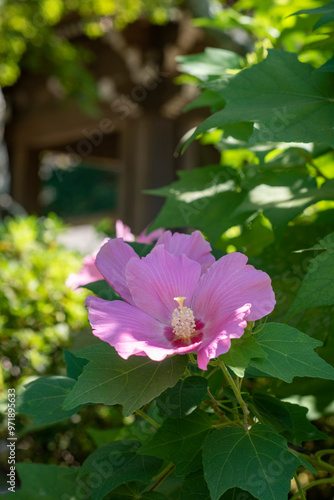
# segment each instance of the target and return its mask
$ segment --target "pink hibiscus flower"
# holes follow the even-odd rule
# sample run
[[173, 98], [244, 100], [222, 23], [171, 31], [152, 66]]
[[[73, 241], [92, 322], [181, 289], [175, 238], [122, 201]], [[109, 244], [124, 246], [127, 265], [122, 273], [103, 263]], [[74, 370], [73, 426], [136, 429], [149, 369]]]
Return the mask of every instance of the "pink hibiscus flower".
[[115, 347], [121, 357], [126, 359], [132, 355], [146, 356], [158, 362], [169, 355], [197, 352], [198, 367], [206, 370], [209, 360], [229, 351], [231, 339], [241, 337], [248, 321], [254, 321], [268, 315], [274, 308], [275, 300], [269, 276], [247, 264], [247, 257], [239, 252], [229, 254], [215, 261], [209, 244], [197, 230], [189, 236], [167, 231], [159, 239], [152, 251], [145, 257], [139, 258], [132, 248], [121, 239], [109, 240], [100, 250], [96, 259], [96, 266], [109, 284], [125, 301], [109, 301], [90, 295], [86, 300], [93, 332], [99, 338]]
[[[96, 281], [103, 280], [104, 278], [95, 265], [96, 254], [97, 255], [100, 249], [108, 240], [107, 237], [101, 244], [95, 252], [84, 257], [82, 267], [78, 273], [71, 273], [66, 281], [66, 285], [74, 290], [80, 287]], [[116, 233], [116, 237], [128, 242], [132, 242], [136, 241], [140, 243], [151, 244], [159, 238], [163, 233], [165, 229], [157, 229], [148, 235], [146, 234], [147, 228], [136, 238], [132, 233], [130, 227], [124, 224], [121, 220], [117, 220], [115, 225]]]

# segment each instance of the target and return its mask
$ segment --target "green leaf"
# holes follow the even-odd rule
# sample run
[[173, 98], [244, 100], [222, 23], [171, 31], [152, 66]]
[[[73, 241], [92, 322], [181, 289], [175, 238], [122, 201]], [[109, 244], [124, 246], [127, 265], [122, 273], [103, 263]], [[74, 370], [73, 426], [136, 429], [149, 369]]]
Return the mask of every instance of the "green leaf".
[[21, 394], [18, 405], [18, 412], [29, 415], [35, 416], [35, 425], [46, 425], [66, 419], [78, 412], [81, 406], [77, 404], [68, 410], [64, 410], [62, 406], [65, 399], [68, 395], [75, 384], [75, 380], [70, 378], [58, 376], [52, 376], [38, 379], [31, 382], [25, 386], [25, 391]]
[[204, 478], [203, 470], [201, 469], [197, 471], [186, 476], [182, 484], [182, 487], [180, 493], [180, 500], [211, 500], [210, 493], [206, 482]]
[[180, 356], [170, 357], [158, 363], [142, 356], [133, 356], [126, 360], [120, 357], [115, 350], [108, 343], [101, 343], [80, 351], [76, 355], [88, 360], [87, 364], [69, 396], [65, 400], [64, 407], [69, 410], [79, 404], [98, 403], [103, 403], [107, 405], [123, 404], [123, 412], [125, 416], [132, 414], [135, 410], [143, 406], [162, 393], [166, 388], [174, 385], [182, 375], [187, 364], [187, 356]]
[[[34, 500], [38, 499], [49, 500], [53, 500], [57, 499], [68, 500], [79, 498], [80, 492], [80, 488], [76, 481], [78, 469], [53, 465], [26, 463], [17, 463], [16, 468], [21, 481], [21, 488], [15, 490], [15, 500]], [[8, 500], [12, 498], [12, 491], [3, 496], [4, 500]]]
[[259, 419], [263, 423], [269, 425], [275, 430], [280, 433], [290, 442], [295, 445], [301, 445], [304, 441], [326, 439], [327, 435], [319, 431], [307, 418], [308, 409], [299, 405], [281, 401], [273, 396], [260, 393], [253, 393], [248, 403], [251, 410]]
[[317, 69], [317, 71], [330, 72], [334, 72], [334, 57], [333, 57]]
[[122, 299], [105, 280], [100, 280], [85, 285], [82, 287], [91, 291], [97, 296], [100, 298], [111, 301], [114, 300], [122, 300]]
[[184, 113], [198, 108], [205, 107], [209, 107], [213, 113], [214, 112], [222, 108], [225, 104], [221, 96], [214, 92], [207, 89], [202, 91], [196, 99], [192, 101], [184, 108]]
[[257, 256], [263, 252], [264, 248], [272, 244], [275, 239], [270, 221], [261, 213], [255, 216], [251, 215], [251, 220], [246, 220], [240, 227], [241, 231], [240, 235], [232, 238], [228, 237], [226, 233], [222, 235], [220, 239], [215, 242], [216, 245], [223, 249], [227, 250], [228, 245], [232, 245], [239, 249], [249, 257]]
[[157, 431], [155, 435], [151, 441], [144, 444], [138, 453], [157, 456], [173, 462], [175, 465], [175, 471], [177, 475], [183, 475], [198, 470], [201, 466], [201, 451], [202, 445], [210, 430], [211, 426], [211, 422], [209, 416], [204, 412], [200, 410], [196, 410], [192, 414], [179, 419], [167, 419]]
[[272, 323], [267, 323], [260, 332], [256, 334], [257, 341], [267, 355], [267, 358], [255, 358], [251, 360], [250, 367], [254, 367], [264, 373], [278, 378], [290, 383], [295, 376], [301, 377], [306, 376], [334, 380], [334, 368], [328, 364], [314, 352], [314, 348], [323, 344], [296, 329], [284, 324]]
[[323, 14], [313, 27], [313, 31], [314, 30], [326, 24], [332, 22], [334, 22], [334, 1], [332, 0], [331, 2], [323, 6], [311, 9], [306, 9], [300, 10], [291, 15], [307, 14], [314, 15], [316, 15]]
[[[243, 219], [248, 214], [252, 214], [262, 212], [269, 219], [276, 233], [281, 233], [285, 226], [298, 215], [307, 207], [316, 202], [318, 197], [321, 196], [321, 189], [317, 189], [317, 185], [315, 179], [309, 176], [291, 170], [280, 173], [278, 176], [276, 172], [267, 172], [261, 176], [256, 178], [256, 183], [254, 187], [252, 186], [242, 202], [237, 208], [233, 215], [236, 216], [243, 214]], [[324, 193], [325, 197], [328, 194]]]
[[127, 244], [133, 248], [139, 257], [144, 257], [149, 253], [150, 253], [154, 246], [153, 244], [149, 244], [136, 242], [127, 242]]
[[190, 226], [202, 230], [214, 242], [230, 227], [244, 223], [250, 217], [254, 218], [262, 212], [270, 221], [276, 234], [280, 235], [288, 223], [301, 213], [307, 207], [321, 200], [332, 200], [334, 196], [334, 180], [327, 181], [319, 189], [314, 178], [296, 171], [288, 170], [277, 175], [277, 172], [267, 171], [256, 177], [256, 181], [244, 182], [242, 192], [237, 192], [231, 176], [226, 169], [219, 165], [214, 165], [178, 173], [180, 179], [168, 186], [154, 190], [147, 191], [151, 194], [168, 197], [165, 203], [150, 229], [155, 229], [160, 226], [169, 227], [177, 227]]
[[140, 447], [140, 442], [133, 440], [123, 440], [109, 443], [99, 448], [86, 459], [79, 471], [78, 477], [85, 483], [91, 485], [92, 500], [101, 500], [110, 491], [121, 485], [133, 480], [140, 480], [146, 483], [159, 471], [162, 465], [163, 461], [157, 457], [140, 456], [136, 453]]
[[198, 376], [192, 376], [180, 381], [173, 387], [163, 392], [157, 400], [157, 405], [160, 411], [170, 417], [175, 418], [190, 414], [202, 401], [207, 394], [207, 390], [208, 384], [205, 378]]
[[246, 399], [250, 409], [261, 422], [262, 423], [270, 426], [279, 433], [292, 427], [292, 419], [290, 414], [284, 403], [272, 396], [256, 392]]
[[120, 486], [115, 489], [104, 498], [107, 500], [132, 500], [141, 498], [141, 492], [145, 489], [145, 485], [138, 481], [131, 481], [131, 482], [124, 484]]
[[295, 404], [284, 402], [284, 406], [289, 412], [292, 419], [292, 426], [286, 430], [281, 433], [287, 440], [293, 444], [301, 445], [305, 441], [325, 440], [329, 437], [326, 434], [318, 430], [307, 418], [308, 408]]
[[76, 357], [74, 354], [69, 351], [65, 349], [64, 350], [64, 354], [66, 363], [67, 373], [67, 377], [71, 378], [75, 380], [78, 380], [78, 378], [81, 374], [83, 370], [83, 367], [87, 364], [87, 360], [80, 358]]
[[313, 248], [320, 249], [325, 249], [318, 256], [311, 260], [305, 277], [294, 301], [290, 307], [288, 313], [289, 317], [310, 307], [329, 305], [334, 304], [334, 232], [328, 235], [317, 245]]
[[240, 72], [229, 80], [227, 85], [222, 92], [227, 105], [224, 109], [212, 115], [200, 125], [186, 143], [185, 147], [198, 135], [212, 128], [224, 128], [226, 124], [245, 121], [256, 123], [250, 142], [320, 142], [334, 146], [333, 113], [334, 93], [330, 74], [314, 71], [314, 67], [308, 64], [300, 62], [296, 54], [279, 50], [269, 50], [267, 58], [261, 62]]
[[220, 498], [220, 500], [257, 500], [257, 497], [255, 497], [248, 492], [239, 488], [233, 488], [224, 493]]
[[159, 492], [151, 491], [153, 492], [147, 492], [143, 493], [140, 497], [140, 499], [145, 500], [168, 500], [168, 497], [167, 497], [163, 494]]
[[220, 356], [220, 358], [237, 376], [242, 377], [244, 376], [245, 370], [249, 364], [250, 360], [253, 358], [262, 358], [267, 356], [267, 355], [260, 346], [257, 341], [256, 336], [246, 331], [240, 339], [231, 339], [231, 347], [227, 353]]
[[156, 491], [142, 491], [147, 487], [142, 483], [134, 481], [120, 486], [114, 490], [104, 498], [107, 500], [155, 500], [170, 500], [164, 494]]
[[105, 429], [87, 428], [87, 433], [93, 441], [96, 446], [99, 447], [107, 443], [118, 440], [124, 438], [124, 436], [120, 437], [119, 436], [124, 428], [125, 427], [115, 427], [117, 428]]
[[243, 196], [235, 191], [234, 183], [224, 168], [219, 165], [211, 165], [196, 169], [190, 172], [184, 171], [178, 171], [179, 180], [163, 188], [148, 191], [149, 195], [166, 196], [167, 200], [150, 229], [156, 229], [160, 227], [180, 227], [189, 226], [202, 229], [213, 242], [232, 225], [230, 213], [241, 203]]
[[[180, 493], [180, 500], [211, 500], [210, 493], [206, 482], [204, 478], [203, 472], [202, 468], [194, 473], [192, 473], [185, 477], [182, 486]], [[220, 500], [256, 500], [251, 494], [238, 488], [234, 488], [229, 490], [224, 494], [220, 498]]]
[[231, 488], [238, 487], [249, 492], [260, 500], [286, 500], [290, 487], [290, 482], [296, 468], [300, 465], [300, 461], [289, 450], [283, 437], [277, 434], [269, 427], [265, 425], [257, 424], [252, 427], [248, 433], [243, 429], [229, 427], [215, 431], [206, 439], [203, 449], [203, 460], [205, 476], [211, 493], [212, 500], [218, 500], [222, 494]]
[[230, 69], [240, 69], [243, 63], [243, 59], [237, 54], [231, 51], [217, 48], [207, 47], [203, 53], [179, 56], [175, 57], [179, 65], [178, 70], [180, 71], [196, 77], [203, 81], [209, 80], [211, 76], [220, 76]]

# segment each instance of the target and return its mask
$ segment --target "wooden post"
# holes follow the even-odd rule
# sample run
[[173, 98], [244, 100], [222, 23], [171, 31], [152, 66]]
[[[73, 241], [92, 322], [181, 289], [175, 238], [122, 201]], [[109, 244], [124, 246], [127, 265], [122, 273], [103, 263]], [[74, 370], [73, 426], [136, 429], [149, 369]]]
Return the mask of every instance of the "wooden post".
[[122, 161], [124, 168], [121, 185], [121, 218], [137, 233], [143, 230], [156, 216], [163, 203], [163, 199], [144, 194], [142, 190], [157, 188], [170, 183], [174, 180], [175, 160], [173, 155], [175, 146], [175, 136], [174, 132], [175, 122], [152, 113], [129, 122], [123, 134]]

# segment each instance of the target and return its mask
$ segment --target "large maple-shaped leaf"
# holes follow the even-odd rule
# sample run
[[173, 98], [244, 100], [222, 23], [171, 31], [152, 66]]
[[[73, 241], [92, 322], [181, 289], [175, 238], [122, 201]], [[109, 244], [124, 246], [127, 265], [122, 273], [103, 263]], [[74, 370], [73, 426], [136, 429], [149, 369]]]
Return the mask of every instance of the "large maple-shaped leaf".
[[88, 363], [83, 367], [83, 371], [64, 403], [64, 409], [71, 409], [80, 404], [97, 403], [103, 403], [109, 405], [122, 404], [124, 416], [130, 414], [162, 393], [165, 389], [174, 385], [179, 379], [184, 371], [187, 361], [187, 356], [180, 356], [170, 357], [160, 362], [156, 362], [142, 356], [133, 356], [126, 360], [120, 357], [109, 344], [101, 343], [80, 351], [76, 356], [87, 359]]
[[226, 107], [211, 116], [198, 127], [186, 145], [201, 133], [213, 128], [223, 128], [227, 124], [239, 122], [252, 122], [256, 124], [250, 139], [250, 143], [267, 141], [274, 142], [321, 142], [334, 146], [334, 91], [330, 74], [322, 72], [315, 72], [313, 66], [299, 61], [296, 54], [279, 50], [269, 50], [267, 59], [239, 73], [231, 79], [223, 90], [223, 97], [227, 103]]
[[267, 358], [253, 358], [250, 362], [250, 367], [254, 367], [263, 373], [278, 378], [287, 382], [291, 382], [294, 377], [301, 377], [306, 376], [334, 380], [334, 368], [326, 362], [315, 353], [314, 349], [323, 343], [314, 339], [292, 327], [285, 324], [271, 323], [267, 323], [260, 332], [256, 334], [256, 340], [267, 355]]
[[310, 261], [308, 270], [295, 299], [288, 312], [288, 316], [291, 316], [310, 307], [329, 305], [334, 304], [334, 233], [330, 233], [313, 248], [326, 250]]
[[248, 433], [243, 429], [229, 427], [215, 431], [206, 439], [203, 449], [203, 460], [205, 477], [210, 490], [212, 500], [218, 500], [229, 488], [238, 487], [249, 492], [260, 500], [286, 500], [290, 487], [290, 483], [296, 468], [300, 465], [299, 459], [289, 451], [285, 439], [266, 425], [257, 424], [252, 427]]

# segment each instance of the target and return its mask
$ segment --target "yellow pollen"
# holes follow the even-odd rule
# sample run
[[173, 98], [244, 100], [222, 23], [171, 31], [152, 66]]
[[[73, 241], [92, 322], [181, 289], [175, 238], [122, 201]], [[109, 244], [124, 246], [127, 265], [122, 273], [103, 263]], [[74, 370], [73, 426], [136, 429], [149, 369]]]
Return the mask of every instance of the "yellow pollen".
[[175, 297], [174, 299], [179, 305], [179, 307], [174, 309], [171, 326], [173, 327], [173, 332], [175, 336], [187, 342], [190, 342], [192, 334], [195, 332], [195, 321], [193, 313], [191, 309], [182, 305], [186, 297]]

